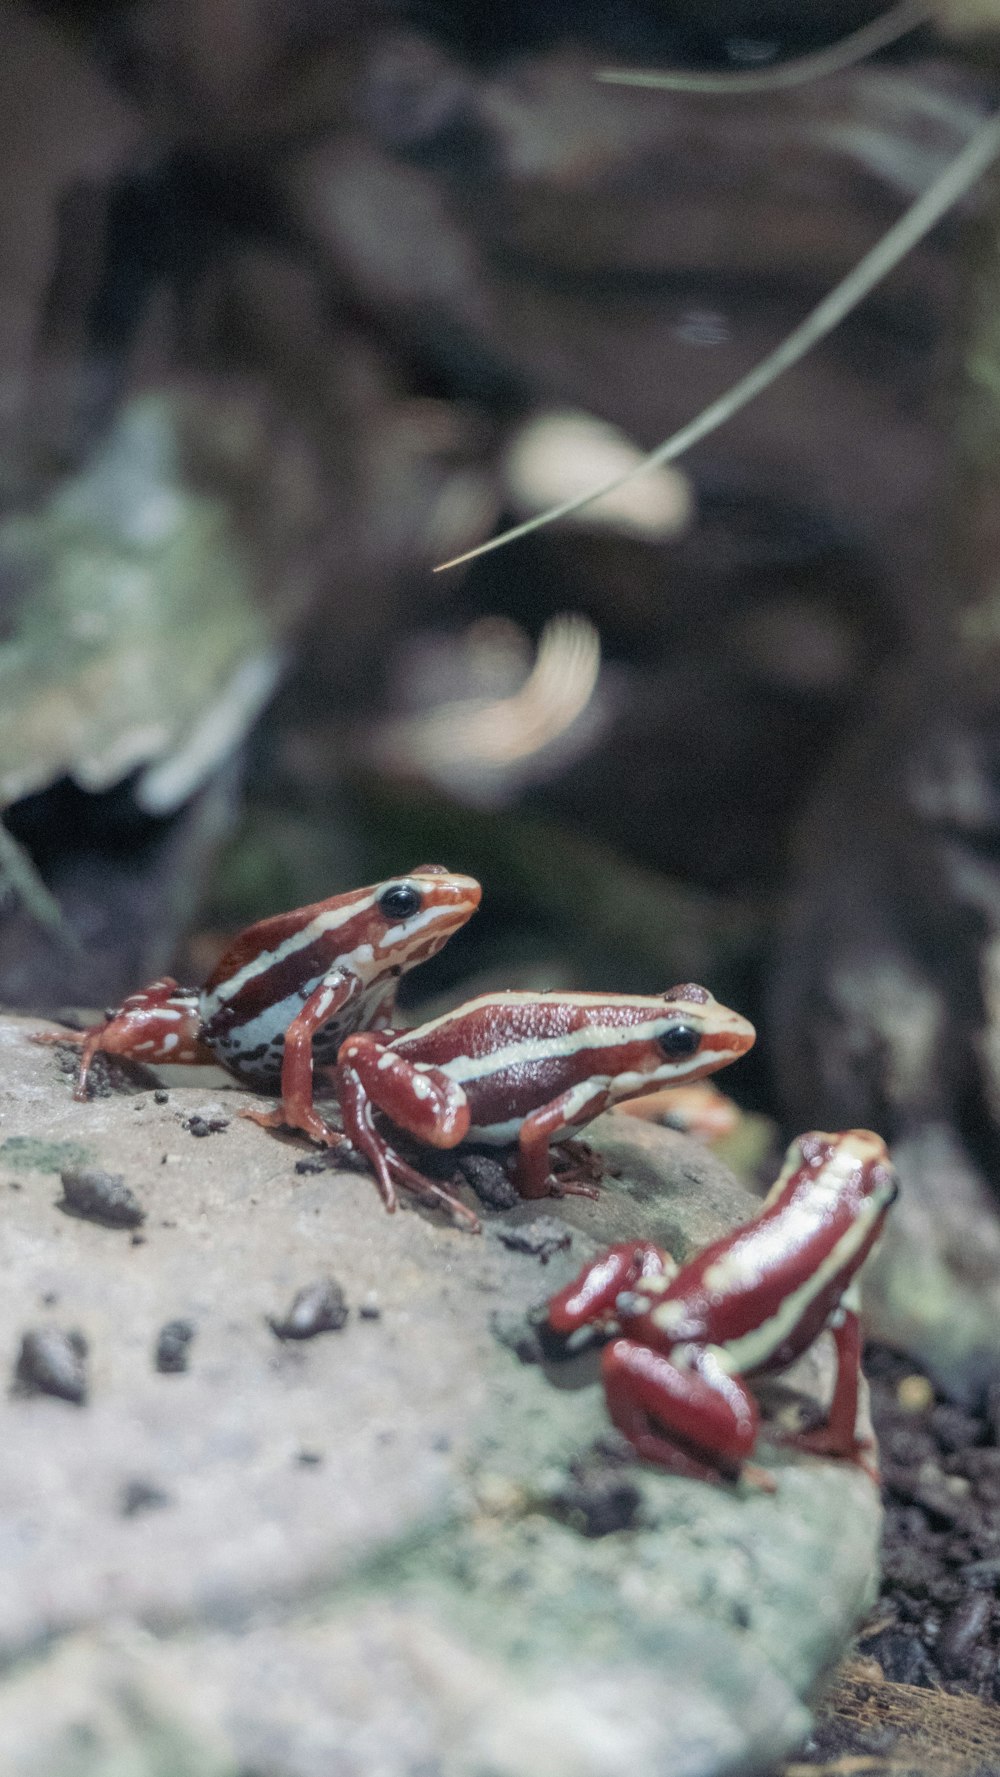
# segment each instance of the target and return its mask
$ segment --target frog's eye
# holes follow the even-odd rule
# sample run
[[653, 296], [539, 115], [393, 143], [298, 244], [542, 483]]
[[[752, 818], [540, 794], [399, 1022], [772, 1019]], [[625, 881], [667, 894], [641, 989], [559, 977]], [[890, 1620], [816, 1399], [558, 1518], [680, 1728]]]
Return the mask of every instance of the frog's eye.
[[406, 919], [418, 911], [422, 907], [423, 898], [420, 890], [410, 884], [396, 884], [386, 889], [377, 899], [377, 904], [382, 914], [388, 919]]
[[689, 1024], [679, 1022], [668, 1027], [657, 1039], [661, 1050], [668, 1059], [677, 1059], [692, 1055], [698, 1050], [701, 1042], [701, 1031]]

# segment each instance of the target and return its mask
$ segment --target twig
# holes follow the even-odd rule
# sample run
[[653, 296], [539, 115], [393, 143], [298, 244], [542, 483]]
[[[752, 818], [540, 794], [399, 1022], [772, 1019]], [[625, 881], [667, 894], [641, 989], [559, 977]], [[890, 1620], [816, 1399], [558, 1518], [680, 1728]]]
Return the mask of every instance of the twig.
[[930, 7], [921, 0], [901, 0], [900, 4], [849, 35], [823, 49], [766, 69], [718, 73], [699, 73], [676, 70], [605, 70], [594, 75], [598, 82], [651, 89], [728, 95], [751, 94], [794, 87], [844, 70], [873, 55], [926, 22], [931, 16]]
[[777, 347], [745, 376], [625, 474], [527, 520], [472, 549], [435, 567], [434, 572], [444, 571], [484, 555], [572, 513], [624, 485], [636, 475], [674, 460], [739, 412], [826, 337], [921, 240], [981, 176], [1000, 153], [1000, 114], [991, 117], [939, 176], [863, 258]]

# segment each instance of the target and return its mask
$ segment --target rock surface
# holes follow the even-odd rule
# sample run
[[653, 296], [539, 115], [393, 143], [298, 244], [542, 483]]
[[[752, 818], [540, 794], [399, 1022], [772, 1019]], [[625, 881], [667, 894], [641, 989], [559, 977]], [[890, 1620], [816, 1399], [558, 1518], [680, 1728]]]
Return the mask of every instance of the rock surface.
[[[431, 1777], [621, 1777], [640, 1769], [671, 1777], [764, 1769], [806, 1733], [809, 1694], [842, 1649], [871, 1592], [879, 1526], [878, 1499], [861, 1472], [831, 1463], [766, 1454], [779, 1480], [777, 1494], [683, 1482], [623, 1459], [609, 1430], [592, 1356], [548, 1368], [522, 1361], [494, 1329], [561, 1287], [599, 1243], [643, 1233], [661, 1239], [680, 1255], [752, 1212], [753, 1202], [709, 1155], [655, 1126], [607, 1118], [593, 1133], [613, 1169], [596, 1204], [577, 1198], [544, 1206], [573, 1236], [545, 1262], [493, 1238], [475, 1238], [418, 1209], [387, 1217], [369, 1178], [346, 1171], [295, 1175], [303, 1143], [271, 1136], [235, 1115], [244, 1096], [226, 1087], [172, 1087], [166, 1104], [144, 1091], [75, 1104], [55, 1054], [25, 1042], [31, 1020], [0, 1022], [0, 1195], [5, 1201], [0, 1343], [11, 1380], [26, 1327], [79, 1327], [88, 1347], [88, 1404], [11, 1395], [0, 1456], [4, 1586], [0, 1590], [0, 1740], [6, 1777], [146, 1777], [183, 1768], [186, 1777]], [[75, 1163], [121, 1172], [147, 1212], [141, 1236], [59, 1213], [59, 1171]], [[343, 1286], [351, 1317], [334, 1336], [280, 1343], [269, 1326], [302, 1288], [330, 1274]], [[158, 1372], [154, 1352], [163, 1324], [180, 1318], [198, 1328], [185, 1372]], [[193, 1139], [182, 1118], [230, 1116], [210, 1142]], [[537, 1204], [486, 1217], [488, 1229], [538, 1219]], [[822, 1387], [822, 1353], [800, 1368], [799, 1387]]]

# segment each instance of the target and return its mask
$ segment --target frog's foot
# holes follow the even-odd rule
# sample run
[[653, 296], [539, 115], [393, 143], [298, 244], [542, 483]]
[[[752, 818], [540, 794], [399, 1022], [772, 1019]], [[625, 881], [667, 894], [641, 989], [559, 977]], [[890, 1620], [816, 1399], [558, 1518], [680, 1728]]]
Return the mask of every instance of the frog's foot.
[[338, 1147], [346, 1138], [334, 1129], [313, 1108], [289, 1106], [280, 1100], [272, 1110], [264, 1110], [253, 1107], [243, 1107], [240, 1112], [241, 1116], [266, 1128], [286, 1128], [302, 1132], [321, 1146]]
[[845, 1441], [833, 1426], [821, 1425], [804, 1431], [775, 1431], [769, 1427], [768, 1436], [776, 1444], [808, 1454], [849, 1462], [862, 1469], [877, 1487], [881, 1487], [881, 1475], [877, 1460], [876, 1447], [872, 1439], [852, 1437]]
[[82, 1046], [87, 1038], [87, 1031], [68, 1028], [52, 1031], [38, 1031], [29, 1033], [28, 1040], [35, 1044], [57, 1046]]
[[548, 1173], [546, 1178], [547, 1194], [556, 1197], [579, 1195], [596, 1199], [599, 1195], [598, 1185], [603, 1176], [603, 1159], [583, 1143], [576, 1141], [558, 1143], [553, 1153], [559, 1168]]
[[[383, 1178], [381, 1165], [374, 1166], [380, 1190], [388, 1209], [393, 1210], [396, 1206], [396, 1197], [392, 1187], [393, 1183], [416, 1194], [432, 1207], [446, 1209], [458, 1222], [464, 1224], [472, 1234], [481, 1232], [481, 1225], [475, 1213], [454, 1193], [408, 1164], [388, 1143], [382, 1143], [381, 1158], [387, 1177]], [[389, 1183], [389, 1193], [384, 1187]]]

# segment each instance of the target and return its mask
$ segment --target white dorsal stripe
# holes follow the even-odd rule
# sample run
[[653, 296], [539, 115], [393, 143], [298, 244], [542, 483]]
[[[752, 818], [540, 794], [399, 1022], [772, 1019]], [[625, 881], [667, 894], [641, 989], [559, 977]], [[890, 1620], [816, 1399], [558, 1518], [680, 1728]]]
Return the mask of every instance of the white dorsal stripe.
[[353, 899], [348, 906], [330, 910], [318, 915], [272, 950], [262, 951], [241, 968], [203, 997], [202, 1016], [207, 1019], [222, 1004], [234, 999], [246, 984], [299, 951], [308, 947], [326, 934], [337, 929], [373, 906], [376, 898], [374, 892], [360, 901]]
[[[424, 887], [420, 879], [399, 878], [383, 883], [361, 898], [353, 898], [347, 906], [323, 911], [272, 950], [264, 950], [202, 998], [202, 1017], [207, 1020], [221, 1005], [234, 999], [248, 983], [374, 907], [378, 899], [388, 888], [398, 886]], [[450, 912], [457, 916], [458, 910], [432, 904], [410, 918], [386, 929], [378, 944], [383, 959], [390, 952], [395, 952], [393, 960], [398, 962], [404, 945], [408, 948], [421, 932]], [[362, 976], [375, 960], [375, 949], [369, 937], [365, 942], [336, 960], [332, 967], [352, 966]], [[315, 978], [317, 982], [323, 978], [321, 971]]]

